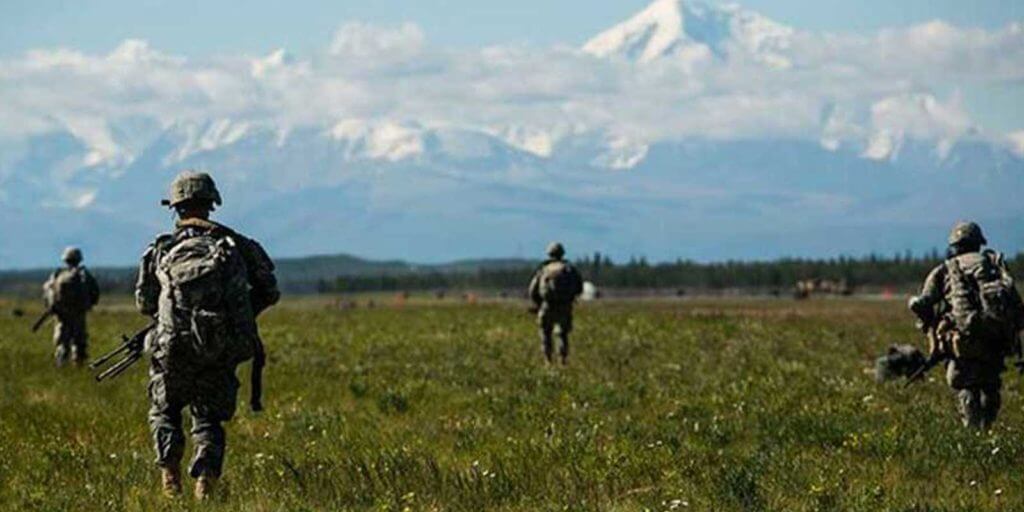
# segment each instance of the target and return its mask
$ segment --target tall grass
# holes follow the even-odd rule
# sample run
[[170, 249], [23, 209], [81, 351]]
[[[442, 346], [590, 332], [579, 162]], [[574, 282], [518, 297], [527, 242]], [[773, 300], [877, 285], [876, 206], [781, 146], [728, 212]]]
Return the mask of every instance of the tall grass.
[[[950, 394], [938, 377], [908, 389], [876, 385], [865, 371], [889, 343], [917, 340], [909, 318], [897, 303], [837, 300], [800, 303], [780, 301], [605, 303], [580, 309], [569, 368], [544, 367], [531, 317], [509, 305], [413, 305], [341, 310], [311, 301], [279, 307], [260, 320], [270, 356], [266, 377], [266, 411], [256, 416], [244, 409], [244, 387], [238, 416], [230, 423], [224, 497], [208, 507], [217, 510], [823, 510], [862, 511], [1024, 510], [1022, 408], [1018, 378], [1007, 375], [1004, 413], [993, 433], [978, 434], [959, 428]], [[160, 497], [146, 423], [145, 369], [142, 364], [117, 381], [96, 385], [86, 370], [53, 369], [47, 335], [29, 336], [26, 321], [3, 312], [0, 320], [0, 505], [5, 510], [172, 510], [200, 508], [189, 498], [171, 502]], [[123, 308], [110, 308], [91, 315], [94, 353], [111, 348], [119, 335], [145, 323]]]

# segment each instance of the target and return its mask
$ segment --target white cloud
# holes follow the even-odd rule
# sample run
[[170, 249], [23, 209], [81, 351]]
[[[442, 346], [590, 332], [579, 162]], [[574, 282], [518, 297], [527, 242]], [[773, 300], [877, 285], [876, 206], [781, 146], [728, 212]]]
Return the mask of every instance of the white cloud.
[[[207, 123], [230, 118], [232, 126], [196, 139], [200, 145], [229, 143], [253, 124], [269, 124], [285, 135], [293, 126], [312, 125], [336, 131], [344, 119], [365, 119], [372, 126], [366, 154], [406, 158], [423, 150], [419, 136], [409, 126], [470, 128], [499, 135], [514, 146], [540, 156], [551, 156], [562, 136], [587, 131], [604, 134], [622, 153], [607, 160], [611, 166], [630, 165], [649, 143], [665, 138], [696, 137], [716, 138], [793, 137], [820, 141], [825, 148], [853, 147], [868, 156], [890, 155], [904, 137], [926, 139], [948, 149], [951, 139], [982, 134], [956, 96], [940, 101], [934, 92], [964, 85], [1024, 80], [1024, 31], [1019, 23], [997, 30], [965, 29], [937, 21], [903, 29], [885, 30], [870, 36], [818, 34], [785, 30], [785, 45], [772, 38], [771, 50], [779, 62], [742, 57], [711, 60], [683, 52], [634, 64], [620, 59], [599, 59], [576, 49], [503, 46], [472, 50], [441, 49], [427, 44], [423, 31], [414, 24], [385, 27], [356, 23], [342, 25], [321, 54], [299, 57], [280, 50], [258, 57], [244, 55], [195, 60], [164, 54], [143, 41], [128, 40], [104, 56], [68, 49], [36, 50], [0, 63], [0, 138], [16, 138], [53, 129], [68, 129], [90, 149], [89, 163], [116, 162], [132, 158], [112, 130], [124, 119], [149, 118], [166, 127], [179, 122]], [[764, 41], [734, 42], [757, 49]]]
[[1012, 151], [1018, 156], [1024, 158], [1024, 131], [1016, 131], [1007, 135], [1007, 143]]
[[425, 37], [421, 28], [415, 24], [407, 23], [392, 27], [384, 27], [361, 23], [348, 23], [341, 26], [335, 33], [328, 52], [332, 55], [348, 59], [403, 59], [413, 57], [421, 51], [425, 42]]

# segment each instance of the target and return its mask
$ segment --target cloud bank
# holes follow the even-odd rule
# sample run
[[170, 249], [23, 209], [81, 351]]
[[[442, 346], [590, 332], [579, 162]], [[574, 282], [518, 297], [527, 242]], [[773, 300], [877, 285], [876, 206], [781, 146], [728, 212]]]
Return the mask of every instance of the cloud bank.
[[[130, 137], [116, 130], [126, 122], [143, 118], [164, 125], [213, 119], [231, 119], [234, 127], [222, 136], [238, 136], [247, 124], [273, 124], [285, 134], [290, 127], [314, 125], [336, 130], [344, 120], [371, 120], [434, 127], [462, 127], [499, 135], [513, 145], [544, 157], [563, 135], [590, 131], [606, 134], [613, 146], [641, 149], [652, 141], [693, 137], [716, 139], [791, 138], [816, 140], [829, 149], [851, 148], [870, 158], [885, 159], [907, 138], [935, 141], [938, 152], [960, 137], [977, 137], [997, 141], [1021, 153], [1021, 134], [992, 133], [972, 120], [956, 91], [960, 87], [1019, 83], [1024, 77], [1024, 27], [1020, 22], [992, 31], [934, 22], [862, 35], [784, 31], [785, 41], [772, 43], [772, 62], [757, 57], [757, 45], [717, 41], [715, 51], [634, 60], [612, 56], [599, 57], [575, 47], [494, 46], [470, 51], [432, 46], [417, 25], [378, 26], [352, 22], [342, 25], [318, 54], [299, 56], [282, 49], [263, 56], [237, 55], [193, 59], [167, 54], [141, 40], [126, 40], [107, 54], [90, 54], [68, 48], [42, 49], [0, 61], [0, 138], [14, 140], [54, 130], [68, 130], [90, 148], [87, 164], [113, 166], [133, 157]], [[629, 155], [608, 164], [629, 167]]]

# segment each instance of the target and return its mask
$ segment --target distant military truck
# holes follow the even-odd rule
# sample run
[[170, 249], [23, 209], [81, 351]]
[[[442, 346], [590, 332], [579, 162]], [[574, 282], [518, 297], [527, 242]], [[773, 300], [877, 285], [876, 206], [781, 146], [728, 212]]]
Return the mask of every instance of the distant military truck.
[[853, 294], [853, 288], [846, 279], [833, 280], [818, 278], [799, 280], [794, 287], [794, 297], [797, 299], [807, 299], [814, 295], [831, 295], [848, 296]]

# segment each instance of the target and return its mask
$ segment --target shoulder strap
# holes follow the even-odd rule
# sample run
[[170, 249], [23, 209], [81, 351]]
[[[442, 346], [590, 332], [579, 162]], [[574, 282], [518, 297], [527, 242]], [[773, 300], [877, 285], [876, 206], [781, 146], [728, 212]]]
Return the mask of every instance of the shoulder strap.
[[953, 279], [961, 282], [962, 283], [964, 276], [958, 257], [954, 257], [946, 260], [945, 265], [947, 269], [947, 275]]

